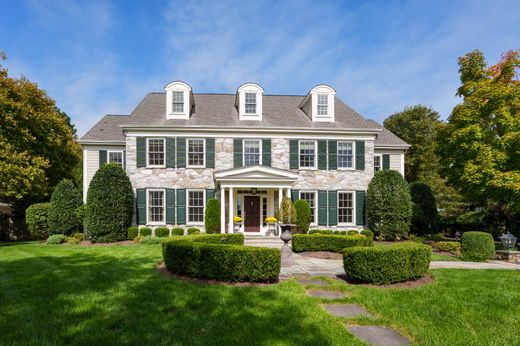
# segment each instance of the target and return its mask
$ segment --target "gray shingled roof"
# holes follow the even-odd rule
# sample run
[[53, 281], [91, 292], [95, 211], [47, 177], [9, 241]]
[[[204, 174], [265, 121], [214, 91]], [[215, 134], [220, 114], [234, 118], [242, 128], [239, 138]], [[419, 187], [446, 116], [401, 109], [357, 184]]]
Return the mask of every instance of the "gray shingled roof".
[[171, 126], [202, 126], [228, 128], [236, 127], [291, 128], [310, 128], [327, 130], [342, 129], [377, 130], [383, 129], [376, 140], [376, 145], [406, 145], [406, 143], [374, 121], [367, 120], [339, 99], [335, 97], [335, 122], [331, 123], [323, 122], [314, 122], [299, 107], [305, 96], [263, 95], [263, 114], [262, 121], [239, 120], [238, 110], [235, 106], [236, 94], [193, 94], [195, 106], [189, 120], [165, 119], [166, 110], [165, 93], [148, 93], [129, 116], [107, 115], [82, 137], [80, 141], [124, 141], [124, 135], [120, 126], [148, 126], [152, 127]]

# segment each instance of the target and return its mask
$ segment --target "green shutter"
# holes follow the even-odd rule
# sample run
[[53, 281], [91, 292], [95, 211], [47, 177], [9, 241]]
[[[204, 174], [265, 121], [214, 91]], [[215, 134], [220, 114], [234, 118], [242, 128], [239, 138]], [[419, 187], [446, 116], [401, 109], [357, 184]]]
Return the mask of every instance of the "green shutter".
[[319, 140], [318, 143], [318, 169], [323, 170], [327, 170], [327, 141], [325, 140]]
[[318, 191], [318, 225], [322, 226], [326, 226], [327, 224], [327, 195], [327, 191], [320, 191], [322, 190]]
[[383, 154], [382, 157], [382, 168], [385, 170], [390, 169], [390, 155], [388, 154]]
[[175, 138], [170, 137], [166, 137], [166, 168], [175, 168]]
[[100, 150], [99, 153], [99, 168], [100, 168], [105, 164], [107, 163], [107, 150]]
[[299, 190], [293, 190], [295, 189], [291, 190], [291, 199], [293, 203], [299, 199]]
[[263, 139], [262, 142], [262, 165], [264, 166], [271, 167], [271, 139]]
[[329, 170], [336, 170], [337, 168], [337, 141], [335, 140], [329, 140], [328, 143], [328, 166]]
[[177, 137], [177, 168], [185, 168], [186, 166], [186, 138], [182, 137]]
[[216, 198], [215, 197], [215, 189], [206, 189], [206, 202], [207, 204], [208, 200]]
[[138, 225], [144, 225], [147, 223], [146, 210], [146, 189], [137, 189], [136, 192], [136, 221]]
[[126, 172], [126, 150], [123, 150], [123, 168]]
[[175, 224], [175, 189], [166, 189], [166, 224], [173, 225]]
[[136, 142], [136, 164], [138, 168], [141, 167], [145, 167], [146, 165], [146, 138], [144, 137], [137, 137]]
[[185, 225], [186, 223], [186, 190], [184, 189], [177, 189], [177, 224], [180, 225]]
[[290, 148], [290, 169], [298, 169], [299, 167], [298, 149], [299, 145], [298, 144], [298, 140], [294, 139], [289, 140]]
[[365, 223], [365, 191], [356, 191], [356, 225], [363, 226]]
[[205, 143], [206, 141], [206, 154], [205, 152], [206, 158], [206, 168], [215, 168], [215, 138], [206, 138]]
[[356, 149], [355, 147], [356, 153], [356, 170], [364, 170], [365, 168], [365, 142], [363, 141], [356, 141]]
[[243, 150], [243, 144], [242, 139], [235, 138], [233, 142], [234, 164], [235, 168], [244, 166], [243, 165], [243, 154], [242, 156]]
[[328, 225], [331, 226], [337, 225], [338, 221], [337, 220], [337, 212], [338, 208], [337, 203], [337, 191], [328, 191], [328, 200], [329, 220]]

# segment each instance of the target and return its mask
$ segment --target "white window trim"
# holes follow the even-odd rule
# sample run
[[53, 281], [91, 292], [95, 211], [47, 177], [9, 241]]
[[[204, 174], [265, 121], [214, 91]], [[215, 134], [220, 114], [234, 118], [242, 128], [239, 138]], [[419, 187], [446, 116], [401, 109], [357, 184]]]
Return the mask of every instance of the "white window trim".
[[[383, 170], [382, 154], [374, 154], [373, 157], [376, 158], [374, 157], [379, 157], [380, 163], [380, 169], [378, 170]], [[375, 169], [375, 164], [374, 160], [375, 162], [374, 158], [372, 162], [373, 166], [373, 170], [374, 174], [376, 172]]]
[[[203, 189], [187, 189], [186, 192], [186, 203], [185, 201], [186, 209], [186, 225], [188, 226], [192, 225], [199, 226], [203, 226], [205, 223], [205, 216], [206, 196], [206, 191]], [[197, 191], [202, 192], [203, 198], [203, 221], [201, 222], [193, 222], [189, 221], [189, 206], [190, 208], [189, 201], [189, 192], [194, 192]]]
[[[206, 166], [206, 139], [204, 138], [198, 138], [194, 137], [192, 138], [188, 138], [187, 137], [185, 147], [186, 145], [186, 168], [205, 168]], [[203, 165], [189, 165], [189, 140], [202, 140], [203, 142]]]
[[318, 201], [318, 191], [316, 190], [300, 190], [299, 193], [299, 199], [301, 199], [302, 193], [313, 193], [314, 195], [314, 201], [315, 205], [314, 210], [314, 222], [309, 225], [314, 227], [318, 225]]
[[[318, 159], [317, 154], [317, 140], [311, 140], [301, 139], [303, 140], [298, 140], [298, 162], [299, 170], [317, 170], [318, 165], [317, 160]], [[301, 154], [300, 145], [302, 141], [307, 142], [314, 142], [314, 166], [312, 167], [302, 167], [300, 164], [300, 156]]]
[[107, 163], [111, 163], [110, 158], [110, 153], [120, 153], [121, 155], [122, 160], [121, 163], [123, 170], [125, 169], [125, 156], [123, 152], [123, 150], [107, 150]]
[[[165, 168], [166, 166], [166, 140], [165, 138], [155, 137], [147, 137], [146, 140], [146, 167], [149, 168]], [[164, 164], [162, 165], [151, 165], [149, 162], [149, 140], [162, 140], [163, 142], [163, 151], [164, 159], [163, 157]]]
[[[147, 225], [155, 225], [157, 226], [162, 225], [166, 225], [166, 190], [164, 189], [146, 189], [146, 207]], [[150, 192], [154, 192], [152, 191], [162, 191], [163, 193], [163, 222], [154, 222], [150, 221], [150, 215], [151, 217], [149, 210], [150, 206], [149, 199]]]
[[[337, 211], [336, 211], [338, 222], [338, 226], [356, 226], [356, 195], [355, 191], [343, 190], [339, 191], [337, 191], [337, 198], [336, 196], [337, 201], [336, 205]], [[352, 201], [353, 205], [352, 210], [352, 222], [350, 223], [340, 223], [339, 220], [339, 194], [342, 193], [351, 193], [352, 195]]]
[[[337, 169], [340, 170], [355, 170], [356, 164], [355, 159], [356, 161], [356, 149], [355, 145], [356, 145], [355, 141], [338, 140], [336, 144], [336, 159]], [[339, 159], [338, 161], [339, 153], [339, 145], [340, 141], [342, 143], [351, 143], [352, 145], [352, 167], [339, 167]]]
[[250, 141], [255, 140], [255, 141], [259, 141], [259, 155], [260, 153], [259, 161], [259, 165], [262, 165], [263, 160], [262, 149], [263, 149], [262, 145], [262, 141], [261, 139], [253, 138], [246, 138], [242, 140], [242, 160], [244, 167], [252, 167], [250, 166], [245, 166], [245, 142], [246, 140]]

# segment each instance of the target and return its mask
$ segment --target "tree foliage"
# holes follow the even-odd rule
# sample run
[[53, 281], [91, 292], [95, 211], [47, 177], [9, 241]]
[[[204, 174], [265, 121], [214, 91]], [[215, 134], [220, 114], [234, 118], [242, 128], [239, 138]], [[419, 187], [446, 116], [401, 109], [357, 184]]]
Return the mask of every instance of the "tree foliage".
[[76, 210], [82, 203], [81, 195], [77, 188], [74, 185], [71, 180], [64, 179], [57, 185], [52, 194], [50, 202], [50, 207], [48, 213], [48, 222], [49, 234], [60, 234], [69, 235], [79, 230], [81, 225], [76, 215]]
[[410, 192], [413, 205], [413, 212], [411, 226], [411, 232], [418, 235], [429, 234], [436, 233], [438, 228], [438, 213], [435, 198], [428, 184], [420, 182], [410, 183]]
[[205, 223], [205, 229], [206, 233], [220, 233], [220, 213], [221, 213], [219, 201], [216, 199], [209, 199], [206, 204], [204, 221]]
[[294, 207], [296, 212], [296, 216], [295, 220], [296, 228], [295, 233], [307, 233], [309, 229], [311, 218], [311, 210], [309, 205], [307, 201], [303, 200], [298, 200], [294, 202]]
[[370, 229], [377, 234], [381, 235], [385, 240], [394, 240], [408, 234], [410, 224], [412, 215], [412, 203], [408, 185], [400, 173], [394, 170], [383, 170], [375, 173], [374, 177], [369, 184], [367, 194], [367, 209], [368, 224]]
[[25, 209], [31, 203], [44, 200], [49, 196], [54, 186], [64, 178], [73, 178], [75, 168], [80, 164], [80, 149], [76, 141], [75, 131], [67, 115], [59, 110], [56, 106], [55, 101], [35, 84], [23, 77], [18, 79], [10, 77], [7, 70], [0, 65], [0, 200], [5, 202], [12, 203], [17, 207]]
[[131, 225], [134, 206], [134, 198], [133, 191], [130, 180], [123, 169], [118, 164], [110, 163], [102, 166], [95, 174], [89, 186], [87, 197], [87, 229], [90, 239], [94, 242], [115, 242], [127, 239], [127, 229]]
[[480, 51], [476, 50], [458, 59], [461, 84], [457, 93], [464, 100], [454, 108], [446, 124], [440, 127], [438, 149], [441, 159], [442, 172], [452, 186], [463, 187], [462, 192], [471, 202], [485, 205], [491, 201], [503, 206], [505, 226], [511, 226], [511, 223], [520, 212], [520, 85], [517, 72], [520, 67], [519, 51], [511, 51], [503, 55], [499, 63], [488, 68], [483, 55]]

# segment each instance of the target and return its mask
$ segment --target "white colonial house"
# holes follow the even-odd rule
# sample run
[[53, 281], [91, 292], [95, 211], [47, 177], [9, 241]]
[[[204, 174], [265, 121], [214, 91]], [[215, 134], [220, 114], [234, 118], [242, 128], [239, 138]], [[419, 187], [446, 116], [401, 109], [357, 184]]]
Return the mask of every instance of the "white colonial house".
[[312, 210], [312, 227], [331, 229], [359, 229], [365, 225], [365, 191], [376, 170], [393, 169], [404, 173], [405, 150], [410, 146], [374, 121], [365, 119], [337, 97], [333, 88], [326, 85], [315, 86], [305, 96], [269, 95], [257, 83], [242, 84], [234, 94], [217, 94], [195, 93], [187, 83], [176, 81], [167, 85], [164, 92], [148, 93], [130, 115], [107, 115], [80, 139], [83, 150], [83, 188], [85, 200], [90, 181], [99, 167], [108, 162], [118, 163], [126, 170], [135, 191], [136, 201], [135, 224], [154, 227], [179, 225], [203, 227], [206, 200], [217, 197], [221, 206], [221, 232], [232, 232], [234, 215], [243, 217], [242, 232], [253, 234], [265, 234], [267, 228], [265, 222], [266, 217], [273, 216], [282, 196], [307, 200]]

